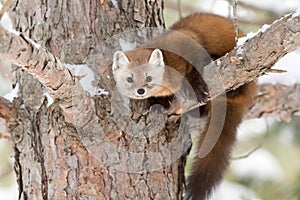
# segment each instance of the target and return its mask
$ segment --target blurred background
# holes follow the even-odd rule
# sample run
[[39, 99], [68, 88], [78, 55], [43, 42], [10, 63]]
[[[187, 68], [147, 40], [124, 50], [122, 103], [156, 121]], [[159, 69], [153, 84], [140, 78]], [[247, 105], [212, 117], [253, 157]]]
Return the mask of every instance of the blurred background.
[[[300, 117], [294, 116], [290, 122], [279, 122], [275, 118], [247, 120], [240, 125], [238, 133], [238, 141], [233, 154], [233, 160], [224, 180], [212, 198], [214, 200], [256, 200], [260, 199], [267, 200], [300, 200]], [[297, 9], [300, 5], [300, 0], [239, 0], [237, 8], [238, 27], [245, 33], [256, 32], [265, 24], [270, 24], [282, 16]], [[226, 17], [233, 18], [232, 0], [165, 0], [165, 16], [167, 28], [182, 17], [198, 11], [213, 13]], [[300, 83], [300, 53], [299, 49], [294, 52], [287, 55], [278, 62], [274, 68], [289, 70], [284, 74], [272, 74], [263, 76], [259, 79], [259, 83], [282, 83], [290, 85], [296, 83]]]
[[[256, 200], [260, 199], [267, 200], [300, 200], [300, 117], [294, 116], [289, 123], [276, 121], [276, 118], [260, 119], [256, 119], [245, 121], [239, 128], [237, 145], [234, 151], [232, 164], [226, 174], [225, 179], [212, 197], [213, 200]], [[245, 33], [258, 31], [265, 24], [270, 24], [275, 20], [288, 13], [296, 10], [300, 5], [300, 0], [239, 0], [237, 8], [238, 26]], [[165, 7], [164, 14], [167, 28], [182, 17], [195, 12], [208, 12], [232, 18], [233, 14], [232, 4], [232, 0], [165, 0]], [[13, 150], [11, 146], [8, 133], [4, 122], [0, 117], [0, 200], [17, 200], [18, 198], [16, 181], [13, 169]], [[258, 82], [262, 83], [269, 82], [273, 83], [282, 82], [289, 84], [300, 83], [300, 59], [299, 50], [285, 56], [277, 65], [275, 69], [286, 69], [291, 73], [268, 75], [260, 78]], [[10, 64], [0, 61], [0, 96], [8, 95], [12, 89], [12, 77]], [[8, 26], [10, 22], [6, 14], [1, 21], [1, 26]], [[6, 0], [0, 0], [2, 5]]]

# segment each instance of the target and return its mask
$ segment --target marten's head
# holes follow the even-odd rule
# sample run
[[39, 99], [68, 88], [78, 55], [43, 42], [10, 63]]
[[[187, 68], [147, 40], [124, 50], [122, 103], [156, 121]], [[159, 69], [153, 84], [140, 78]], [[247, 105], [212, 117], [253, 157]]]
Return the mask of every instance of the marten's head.
[[153, 50], [147, 49], [139, 49], [131, 51], [125, 53], [121, 51], [117, 51], [114, 53], [113, 60], [112, 68], [114, 79], [116, 83], [118, 90], [121, 94], [133, 99], [144, 99], [149, 97], [154, 96], [155, 92], [159, 89], [159, 86], [163, 84], [163, 79], [165, 70], [162, 52], [158, 49]]

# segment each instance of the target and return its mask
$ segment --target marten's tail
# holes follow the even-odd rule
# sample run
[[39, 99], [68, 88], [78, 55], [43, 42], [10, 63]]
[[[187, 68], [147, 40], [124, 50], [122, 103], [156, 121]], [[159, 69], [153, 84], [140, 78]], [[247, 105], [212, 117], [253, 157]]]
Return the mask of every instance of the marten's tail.
[[[223, 122], [224, 120], [224, 113], [217, 113], [222, 112], [224, 103], [210, 103], [207, 107], [211, 113], [207, 127], [201, 134], [197, 147], [198, 152], [194, 155], [192, 166], [192, 170], [190, 174], [187, 178], [187, 189], [185, 197], [186, 200], [205, 200], [210, 196], [215, 186], [220, 182], [229, 163], [231, 151], [235, 141], [237, 126], [241, 123], [243, 115], [247, 110], [252, 101], [252, 99], [255, 93], [255, 81], [241, 87], [235, 91], [228, 93], [225, 104], [226, 108], [225, 122], [221, 124], [223, 115]], [[219, 126], [223, 126], [220, 129]]]

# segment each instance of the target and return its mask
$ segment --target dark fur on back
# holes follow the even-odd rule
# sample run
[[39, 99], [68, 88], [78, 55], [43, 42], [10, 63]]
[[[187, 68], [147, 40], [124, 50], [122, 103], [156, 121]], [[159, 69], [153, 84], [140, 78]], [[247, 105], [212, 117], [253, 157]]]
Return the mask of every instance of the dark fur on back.
[[[193, 159], [192, 170], [186, 180], [187, 184], [185, 199], [190, 200], [204, 200], [208, 198], [217, 184], [221, 181], [224, 173], [228, 166], [232, 150], [236, 137], [236, 131], [238, 126], [242, 121], [243, 116], [251, 104], [256, 91], [256, 82], [251, 82], [227, 94], [226, 103], [226, 113], [222, 113], [222, 105], [214, 104], [214, 113], [211, 112], [211, 104], [210, 102], [201, 109], [206, 111], [203, 113], [208, 113], [207, 118], [208, 122], [206, 127], [199, 135], [199, 141], [196, 143], [198, 152], [204, 145], [205, 141], [208, 141], [217, 134], [219, 134], [214, 131], [218, 130], [219, 122], [218, 116], [225, 116], [225, 122], [218, 140], [212, 149], [206, 156], [202, 158], [196, 153]], [[180, 31], [191, 36], [195, 40], [199, 42], [210, 55], [214, 59], [221, 57], [234, 48], [235, 42], [234, 25], [228, 20], [219, 16], [208, 14], [193, 14], [181, 20], [173, 25], [171, 29]], [[243, 36], [240, 32], [238, 36]], [[211, 127], [208, 129], [209, 123]]]

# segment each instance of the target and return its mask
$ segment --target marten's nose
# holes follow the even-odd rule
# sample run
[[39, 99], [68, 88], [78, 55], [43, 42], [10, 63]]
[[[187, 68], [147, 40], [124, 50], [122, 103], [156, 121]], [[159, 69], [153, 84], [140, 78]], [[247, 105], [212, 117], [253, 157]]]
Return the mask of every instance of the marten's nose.
[[144, 95], [145, 94], [145, 90], [141, 88], [137, 90], [137, 93], [140, 95]]

